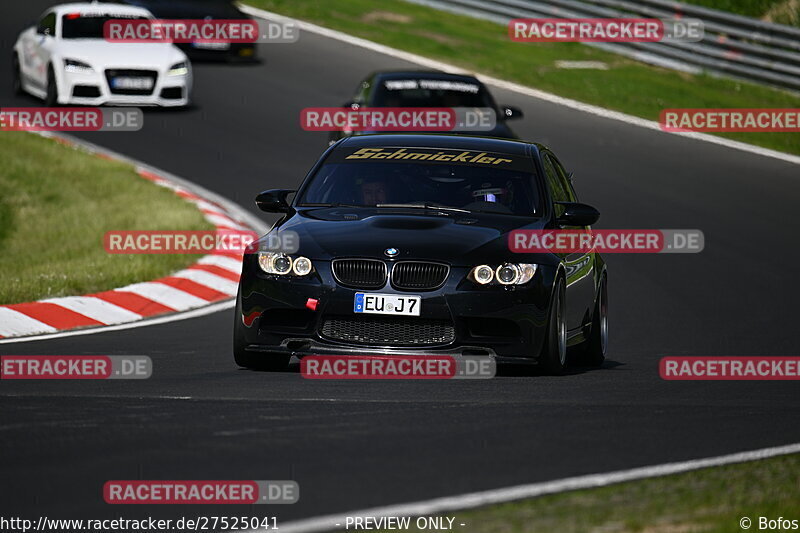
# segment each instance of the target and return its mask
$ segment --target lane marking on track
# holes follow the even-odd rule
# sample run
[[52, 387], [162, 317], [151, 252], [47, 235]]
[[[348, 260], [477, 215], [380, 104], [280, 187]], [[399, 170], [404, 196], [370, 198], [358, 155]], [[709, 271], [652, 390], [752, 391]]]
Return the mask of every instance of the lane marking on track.
[[[708, 458], [663, 464], [605, 473], [580, 476], [446, 497], [416, 502], [354, 511], [289, 522], [280, 525], [280, 530], [284, 533], [311, 533], [342, 530], [347, 517], [363, 517], [420, 516], [437, 515], [446, 512], [459, 511], [564, 492], [601, 487], [619, 483], [688, 472], [706, 468], [747, 462], [796, 453], [800, 453], [800, 443], [743, 452]], [[259, 530], [249, 530], [242, 533], [255, 533]]]
[[[512, 82], [481, 74], [476, 75], [482, 81], [493, 86], [594, 115], [657, 131], [664, 134], [681, 136], [796, 164], [800, 164], [800, 156], [760, 147], [712, 135], [694, 132], [664, 132], [658, 122], [645, 119], [574, 100]], [[285, 23], [290, 22], [295, 24], [302, 30], [413, 63], [432, 69], [473, 74], [457, 66], [393, 48], [311, 23], [242, 4], [241, 8], [246, 13], [259, 18]]]
[[[180, 399], [198, 402], [276, 402], [281, 403], [304, 402], [346, 403], [363, 404], [416, 404], [427, 405], [431, 404], [453, 406], [508, 406], [508, 401], [486, 401], [482, 400], [474, 401], [416, 399], [412, 400], [373, 399], [353, 398], [341, 398], [277, 397], [269, 396], [247, 397], [215, 396], [211, 397], [185, 396]], [[33, 399], [38, 398], [74, 398], [97, 399], [139, 399], [143, 400], [152, 399], [172, 399], [168, 396], [137, 394], [136, 395], [122, 394], [109, 395], [105, 394], [74, 394], [39, 392], [35, 394], [17, 393], [0, 393], [0, 398], [12, 397]], [[521, 405], [535, 405], [540, 406], [542, 402], [531, 402]], [[241, 369], [242, 373], [249, 371]]]

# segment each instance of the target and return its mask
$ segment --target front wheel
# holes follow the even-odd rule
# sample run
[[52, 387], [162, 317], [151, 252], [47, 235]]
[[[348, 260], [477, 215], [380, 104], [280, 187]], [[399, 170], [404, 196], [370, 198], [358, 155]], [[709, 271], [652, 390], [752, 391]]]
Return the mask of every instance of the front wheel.
[[553, 293], [548, 324], [546, 342], [539, 360], [539, 364], [546, 373], [554, 375], [563, 374], [566, 369], [567, 343], [567, 332], [565, 307], [566, 293], [565, 284], [563, 278], [558, 278]]
[[45, 105], [48, 107], [53, 107], [58, 105], [58, 89], [54, 71], [53, 70], [52, 66], [48, 67], [47, 83], [45, 101]]
[[20, 64], [18, 55], [16, 53], [13, 55], [12, 66], [12, 90], [15, 95], [22, 95], [24, 91], [23, 89], [22, 82], [21, 66]]

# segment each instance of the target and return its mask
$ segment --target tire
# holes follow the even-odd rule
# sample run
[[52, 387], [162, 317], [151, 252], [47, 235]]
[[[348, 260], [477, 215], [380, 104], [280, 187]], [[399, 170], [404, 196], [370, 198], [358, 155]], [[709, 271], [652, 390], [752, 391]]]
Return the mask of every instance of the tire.
[[18, 55], [16, 52], [13, 56], [12, 65], [12, 86], [14, 95], [19, 96], [25, 94], [22, 86], [22, 79], [21, 68]]
[[567, 365], [566, 313], [565, 313], [566, 292], [564, 279], [559, 277], [556, 282], [556, 286], [553, 293], [549, 316], [546, 342], [539, 359], [539, 365], [546, 374], [559, 375], [565, 372]]
[[608, 344], [608, 308], [607, 285], [607, 277], [604, 275], [601, 281], [591, 326], [589, 338], [586, 342], [581, 358], [581, 363], [587, 366], [598, 367], [602, 365], [605, 360]]
[[238, 366], [255, 370], [276, 371], [287, 370], [290, 356], [285, 354], [252, 353], [245, 350], [244, 327], [241, 320], [241, 288], [237, 297], [234, 318], [233, 353], [235, 362]]
[[46, 92], [46, 96], [44, 102], [46, 107], [53, 107], [58, 106], [58, 89], [52, 65], [48, 67], [48, 72]]

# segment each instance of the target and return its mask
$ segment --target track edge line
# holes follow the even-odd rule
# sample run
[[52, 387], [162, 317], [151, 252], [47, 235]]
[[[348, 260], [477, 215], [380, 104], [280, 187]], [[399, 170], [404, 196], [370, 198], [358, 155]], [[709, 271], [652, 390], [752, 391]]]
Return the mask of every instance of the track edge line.
[[[319, 533], [343, 529], [346, 517], [365, 516], [375, 517], [394, 516], [418, 516], [438, 514], [448, 511], [458, 511], [577, 490], [597, 488], [620, 483], [683, 473], [713, 467], [749, 462], [791, 454], [800, 453], [800, 442], [786, 445], [759, 449], [700, 459], [667, 463], [597, 474], [592, 474], [476, 492], [421, 501], [353, 511], [345, 513], [328, 515], [285, 523], [280, 528], [285, 533]], [[243, 533], [256, 533], [257, 530], [250, 530]]]

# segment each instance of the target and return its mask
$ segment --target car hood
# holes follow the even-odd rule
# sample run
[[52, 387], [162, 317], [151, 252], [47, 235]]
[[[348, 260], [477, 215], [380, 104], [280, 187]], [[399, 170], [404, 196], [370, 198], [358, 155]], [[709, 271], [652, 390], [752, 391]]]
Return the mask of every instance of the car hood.
[[381, 209], [379, 215], [373, 210], [358, 215], [356, 210], [327, 208], [308, 210], [298, 213], [275, 228], [281, 231], [291, 230], [298, 234], [300, 254], [312, 259], [323, 260], [339, 257], [361, 257], [384, 258], [386, 248], [399, 248], [398, 260], [423, 259], [444, 261], [456, 266], [468, 266], [487, 261], [510, 257], [507, 234], [514, 229], [541, 229], [541, 220], [524, 217], [467, 213], [453, 213], [446, 215], [408, 213], [411, 209]]
[[185, 54], [176, 47], [170, 43], [116, 43], [108, 42], [102, 39], [75, 39], [73, 40], [62, 40], [58, 49], [60, 54], [63, 58], [76, 60], [84, 62], [96, 69], [115, 68], [156, 68], [165, 69], [179, 62], [187, 60]]

